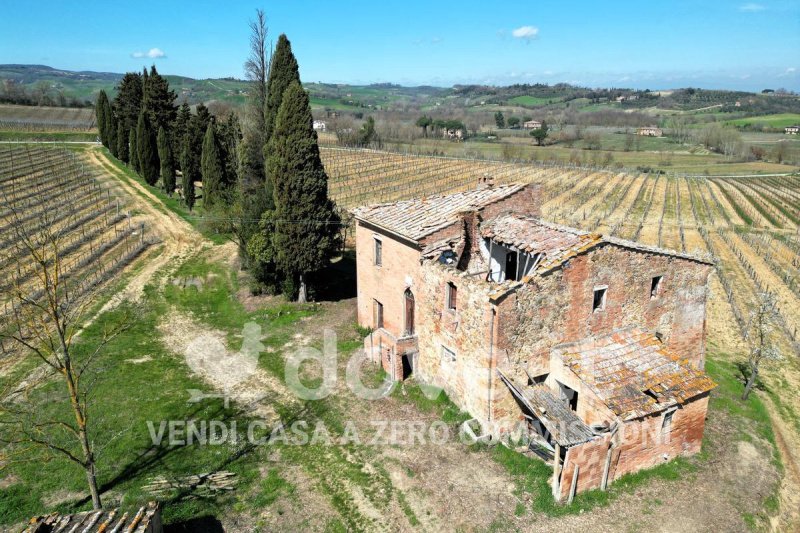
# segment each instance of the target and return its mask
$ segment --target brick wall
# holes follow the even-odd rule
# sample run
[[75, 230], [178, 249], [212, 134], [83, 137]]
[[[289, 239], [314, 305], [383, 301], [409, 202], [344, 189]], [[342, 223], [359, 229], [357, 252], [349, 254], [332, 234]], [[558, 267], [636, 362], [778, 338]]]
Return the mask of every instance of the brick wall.
[[[531, 369], [546, 367], [550, 348], [560, 343], [573, 342], [589, 337], [605, 335], [616, 329], [637, 326], [660, 333], [666, 345], [701, 368], [704, 360], [706, 284], [710, 266], [676, 258], [606, 245], [573, 259], [561, 269], [536, 279], [533, 285], [526, 285], [501, 303], [501, 346], [512, 351], [522, 351]], [[607, 286], [605, 310], [592, 312], [593, 292], [597, 286]], [[660, 294], [653, 300], [650, 295], [652, 277], [663, 276]]]
[[[356, 253], [358, 312], [358, 322], [361, 326], [375, 328], [373, 313], [373, 300], [377, 300], [383, 304], [384, 314], [384, 328], [396, 337], [402, 336], [405, 325], [405, 305], [404, 292], [409, 287], [416, 299], [417, 295], [420, 271], [420, 253], [413, 243], [401, 240], [397, 237], [359, 221], [356, 228]], [[379, 238], [382, 243], [382, 266], [374, 265], [374, 238]]]
[[[662, 431], [664, 412], [624, 423], [613, 438], [614, 448], [612, 452], [609, 474], [609, 483], [627, 474], [662, 464], [679, 456], [687, 456], [699, 452], [701, 448], [708, 403], [708, 394], [698, 397], [685, 404], [674, 412], [670, 431], [667, 437]], [[600, 488], [608, 449], [611, 441], [608, 434], [600, 438], [571, 448], [567, 451], [561, 476], [560, 495], [562, 499], [568, 498], [575, 466], [579, 466], [577, 485], [577, 492]]]

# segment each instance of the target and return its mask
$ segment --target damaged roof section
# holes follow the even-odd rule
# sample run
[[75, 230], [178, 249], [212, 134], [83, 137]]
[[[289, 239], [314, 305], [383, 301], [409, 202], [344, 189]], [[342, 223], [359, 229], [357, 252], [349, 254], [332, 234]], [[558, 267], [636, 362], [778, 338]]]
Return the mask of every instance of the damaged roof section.
[[494, 218], [482, 224], [481, 229], [482, 236], [531, 254], [541, 254], [545, 256], [536, 271], [543, 271], [549, 269], [550, 265], [559, 264], [602, 241], [601, 235], [546, 222], [534, 217], [515, 214], [506, 214]]
[[356, 218], [370, 223], [412, 240], [417, 241], [461, 219], [462, 212], [478, 209], [507, 197], [525, 188], [523, 184], [509, 184], [476, 189], [444, 196], [434, 196], [418, 199], [360, 207], [353, 210], [353, 214]]
[[502, 381], [508, 386], [512, 393], [542, 424], [549, 433], [555, 442], [562, 446], [569, 447], [583, 443], [593, 439], [595, 435], [591, 428], [580, 419], [574, 411], [562, 400], [553, 395], [552, 391], [545, 385], [523, 386], [515, 382], [498, 369], [498, 373]]
[[610, 244], [625, 248], [662, 255], [666, 255], [709, 264], [713, 264], [702, 258], [679, 252], [641, 244], [635, 242], [583, 231], [573, 228], [544, 221], [535, 217], [516, 214], [503, 214], [481, 224], [481, 236], [534, 255], [545, 254], [534, 273], [542, 274], [558, 267], [576, 256], [600, 245]]
[[632, 327], [601, 337], [554, 347], [551, 354], [562, 357], [565, 365], [593, 390], [609, 409], [625, 420], [637, 418], [658, 412], [709, 391], [717, 385], [705, 374], [670, 350], [651, 333]]

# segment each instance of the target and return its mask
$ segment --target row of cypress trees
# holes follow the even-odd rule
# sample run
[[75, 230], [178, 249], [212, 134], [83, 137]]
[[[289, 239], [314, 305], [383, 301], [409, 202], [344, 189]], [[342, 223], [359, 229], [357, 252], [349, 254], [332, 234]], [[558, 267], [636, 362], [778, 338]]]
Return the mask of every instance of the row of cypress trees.
[[[203, 210], [210, 223], [233, 237], [238, 243], [243, 266], [250, 271], [261, 287], [306, 301], [309, 278], [324, 268], [341, 247], [341, 220], [334, 202], [328, 196], [327, 175], [322, 164], [308, 96], [301, 84], [298, 64], [286, 35], [280, 35], [272, 57], [267, 59], [261, 40], [261, 79], [254, 79], [248, 102], [250, 113], [243, 132], [235, 115], [218, 122], [201, 103], [193, 114], [186, 102], [178, 108], [174, 104], [176, 96], [153, 66], [149, 72], [126, 74], [120, 82], [113, 103], [102, 90], [97, 100], [97, 118], [101, 141], [113, 154], [139, 172], [148, 184], [155, 186], [159, 179], [168, 195], [175, 191], [175, 169], [181, 169], [184, 202], [192, 210], [195, 202], [194, 181], [203, 180]], [[262, 14], [259, 10], [262, 38], [266, 35]]]
[[[116, 97], [112, 103], [105, 92], [101, 90], [96, 103], [96, 115], [101, 141], [115, 157], [130, 165], [150, 186], [156, 186], [160, 178], [162, 188], [171, 196], [176, 190], [176, 170], [181, 170], [181, 189], [184, 202], [190, 210], [194, 208], [196, 199], [194, 183], [201, 179], [204, 185], [204, 205], [211, 206], [227, 193], [235, 179], [235, 149], [225, 150], [226, 145], [236, 145], [240, 136], [238, 120], [232, 113], [223, 124], [218, 124], [203, 104], [198, 105], [193, 115], [187, 102], [178, 108], [175, 104], [176, 96], [165, 78], [159, 74], [154, 65], [149, 72], [145, 69], [142, 73], [127, 73], [118, 85]], [[220, 133], [231, 139], [227, 144], [219, 140]]]

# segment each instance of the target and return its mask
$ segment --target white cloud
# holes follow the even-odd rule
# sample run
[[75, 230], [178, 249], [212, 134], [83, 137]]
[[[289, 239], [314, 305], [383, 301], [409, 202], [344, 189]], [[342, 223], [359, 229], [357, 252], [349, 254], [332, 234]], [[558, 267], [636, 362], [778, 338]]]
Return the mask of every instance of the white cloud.
[[794, 67], [789, 67], [782, 73], [778, 74], [778, 77], [784, 77], [792, 75], [796, 73], [797, 69]]
[[765, 10], [766, 8], [764, 5], [756, 3], [747, 3], [739, 6], [739, 11], [746, 12], [759, 12]]
[[524, 40], [529, 41], [533, 40], [538, 38], [539, 30], [537, 27], [531, 26], [522, 26], [515, 29], [512, 32], [513, 37]]
[[138, 51], [131, 54], [131, 57], [136, 58], [150, 58], [152, 59], [163, 58], [167, 57], [164, 51], [158, 48], [152, 48], [146, 52], [142, 52]]

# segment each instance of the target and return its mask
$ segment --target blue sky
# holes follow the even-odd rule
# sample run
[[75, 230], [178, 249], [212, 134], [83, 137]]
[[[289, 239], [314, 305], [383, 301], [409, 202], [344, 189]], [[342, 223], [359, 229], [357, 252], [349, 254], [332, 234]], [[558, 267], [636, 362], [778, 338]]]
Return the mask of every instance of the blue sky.
[[[584, 85], [659, 89], [686, 86], [757, 90], [768, 88], [800, 89], [800, 1], [644, 0], [633, 2], [562, 1], [438, 2], [413, 0], [361, 2], [299, 0], [264, 3], [272, 38], [286, 32], [299, 59], [302, 80], [347, 83], [395, 82], [405, 85], [471, 83], [503, 84], [564, 81]], [[0, 0], [0, 63], [37, 63], [65, 69], [122, 72], [155, 62], [160, 72], [198, 77], [241, 76], [248, 43], [247, 24], [258, 4], [233, 0], [183, 2], [139, 0], [128, 7], [112, 2], [85, 2]]]

